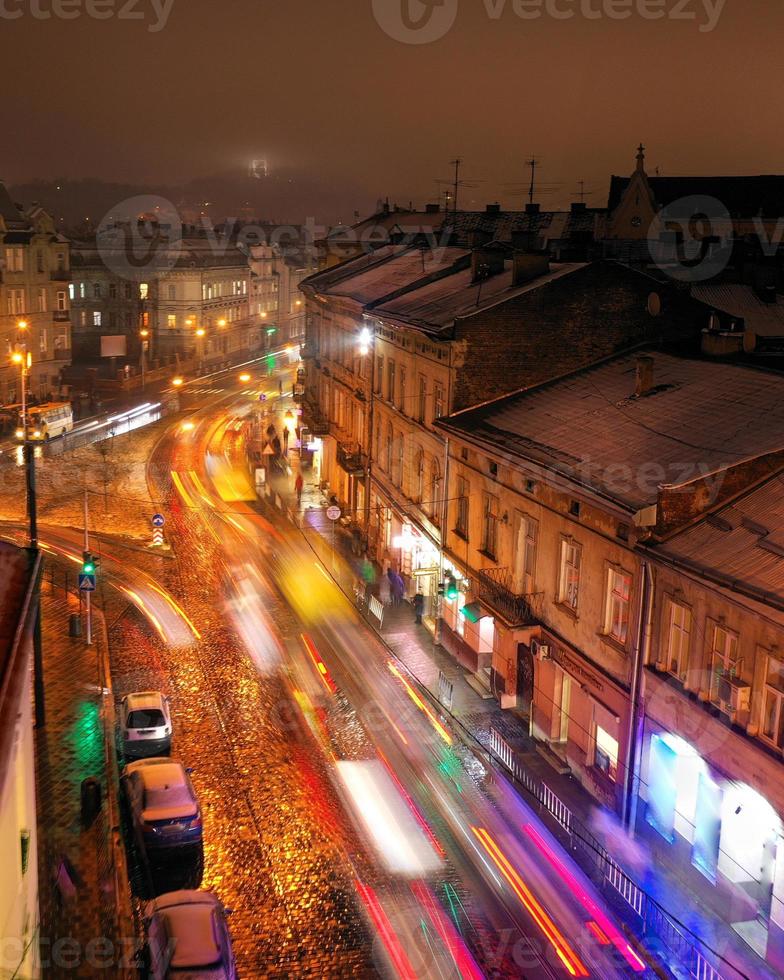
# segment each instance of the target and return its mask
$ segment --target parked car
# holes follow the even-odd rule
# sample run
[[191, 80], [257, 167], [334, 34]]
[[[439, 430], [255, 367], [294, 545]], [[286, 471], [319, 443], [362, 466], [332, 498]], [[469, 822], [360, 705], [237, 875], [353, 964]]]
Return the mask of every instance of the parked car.
[[226, 918], [227, 914], [217, 897], [211, 891], [183, 890], [162, 895], [147, 905], [146, 916], [149, 970], [152, 980], [176, 980], [180, 977], [197, 977], [201, 980], [236, 980], [237, 974]]
[[146, 850], [200, 844], [202, 840], [202, 819], [200, 809], [188, 770], [178, 760], [162, 757], [141, 760], [127, 765], [122, 776], [123, 791], [128, 804], [136, 838]]
[[159, 756], [169, 752], [171, 747], [172, 727], [169, 698], [158, 692], [151, 691], [129, 694], [121, 700], [120, 719], [123, 752], [127, 756]]

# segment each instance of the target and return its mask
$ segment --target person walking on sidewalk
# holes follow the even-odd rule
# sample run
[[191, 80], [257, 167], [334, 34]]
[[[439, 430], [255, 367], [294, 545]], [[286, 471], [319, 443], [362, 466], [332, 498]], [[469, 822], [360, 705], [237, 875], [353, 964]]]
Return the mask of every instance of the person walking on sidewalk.
[[298, 508], [301, 508], [302, 496], [304, 485], [303, 478], [301, 472], [298, 472], [295, 481], [294, 487], [297, 498], [297, 502]]
[[288, 427], [284, 427], [283, 432], [283, 447], [284, 455], [288, 455], [288, 449], [289, 439], [290, 435]]
[[389, 604], [391, 596], [391, 587], [388, 575], [381, 575], [379, 582], [379, 598], [382, 604], [386, 606]]
[[425, 604], [425, 596], [418, 590], [414, 597], [413, 603], [415, 614], [415, 619], [417, 624], [422, 624]]

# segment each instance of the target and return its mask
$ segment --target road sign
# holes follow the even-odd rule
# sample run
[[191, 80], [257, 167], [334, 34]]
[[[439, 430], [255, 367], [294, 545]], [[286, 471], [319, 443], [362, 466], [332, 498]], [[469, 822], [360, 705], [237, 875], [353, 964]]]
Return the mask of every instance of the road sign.
[[341, 515], [341, 509], [337, 506], [331, 506], [327, 508], [326, 515], [329, 520], [334, 522], [340, 519]]
[[83, 592], [93, 592], [96, 588], [96, 578], [95, 574], [79, 573], [79, 590]]
[[165, 524], [165, 519], [164, 515], [160, 514], [155, 514], [152, 518], [152, 523], [153, 527], [158, 528], [162, 528]]
[[259, 396], [259, 401], [262, 402], [266, 402], [267, 398], [267, 394], [262, 392]]

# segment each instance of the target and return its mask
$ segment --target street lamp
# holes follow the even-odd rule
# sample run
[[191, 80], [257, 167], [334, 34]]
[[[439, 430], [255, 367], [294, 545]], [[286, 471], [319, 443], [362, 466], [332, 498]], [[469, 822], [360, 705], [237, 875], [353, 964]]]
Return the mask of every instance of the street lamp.
[[26, 351], [15, 351], [11, 356], [12, 363], [20, 367], [21, 385], [21, 435], [26, 475], [27, 507], [29, 526], [30, 547], [35, 550], [38, 546], [37, 529], [37, 506], [35, 476], [35, 453], [34, 448], [28, 437], [27, 398], [26, 388], [28, 375], [32, 364], [32, 356], [30, 352]]
[[146, 370], [146, 354], [148, 347], [149, 330], [145, 328], [140, 330], [141, 346], [141, 352], [140, 356], [141, 360], [142, 390], [143, 392], [145, 388]]
[[203, 369], [204, 359], [204, 338], [206, 335], [206, 330], [201, 327], [194, 332], [197, 339], [197, 354], [199, 369]]
[[178, 376], [172, 379], [172, 385], [175, 387], [181, 387], [184, 383], [184, 379]]

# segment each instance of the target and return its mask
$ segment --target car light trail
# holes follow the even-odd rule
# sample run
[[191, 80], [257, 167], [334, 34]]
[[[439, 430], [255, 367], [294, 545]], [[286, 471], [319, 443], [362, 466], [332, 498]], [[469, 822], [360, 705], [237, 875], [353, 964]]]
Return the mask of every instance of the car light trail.
[[557, 955], [571, 976], [578, 977], [589, 977], [587, 969], [557, 927], [487, 831], [483, 828], [472, 827], [471, 830], [480, 841], [515, 893], [553, 947]]
[[215, 509], [215, 504], [209, 496], [206, 489], [201, 482], [198, 476], [194, 471], [190, 471], [189, 476], [198, 493], [207, 505], [211, 508]]
[[448, 745], [452, 744], [453, 740], [451, 736], [442, 725], [430, 709], [422, 700], [394, 663], [389, 660], [388, 665], [389, 671], [401, 681], [414, 704], [427, 716], [435, 730], [439, 735]]
[[171, 471], [171, 475], [172, 481], [179, 494], [186, 506], [192, 509], [196, 509], [196, 505], [191, 497], [188, 493], [178, 473], [174, 471]]
[[524, 825], [522, 829], [569, 887], [571, 891], [596, 922], [587, 922], [587, 926], [601, 943], [600, 934], [608, 942], [612, 942], [633, 970], [639, 973], [646, 971], [646, 965], [636, 953], [623, 936], [613, 925], [597, 904], [587, 893], [574, 876], [559, 859], [538, 831], [530, 824]]
[[457, 932], [451, 921], [445, 913], [429, 888], [423, 882], [413, 882], [410, 887], [412, 892], [418, 900], [420, 904], [427, 912], [437, 932], [448, 951], [463, 980], [484, 980], [484, 975], [474, 960], [463, 939]]
[[332, 679], [326, 666], [317, 649], [308, 636], [302, 634], [301, 638], [305, 647], [316, 667], [320, 678], [329, 692], [333, 694], [337, 692], [337, 687]]
[[433, 847], [441, 858], [445, 858], [445, 852], [418, 808], [414, 801], [405, 789], [395, 773], [381, 750], [377, 748], [377, 752], [383, 764], [401, 796], [407, 803], [412, 813], [422, 829], [428, 837]]
[[385, 912], [372, 888], [356, 879], [355, 884], [358, 893], [362, 899], [373, 923], [381, 938], [398, 975], [403, 980], [417, 980], [417, 976], [399, 939], [395, 933]]

